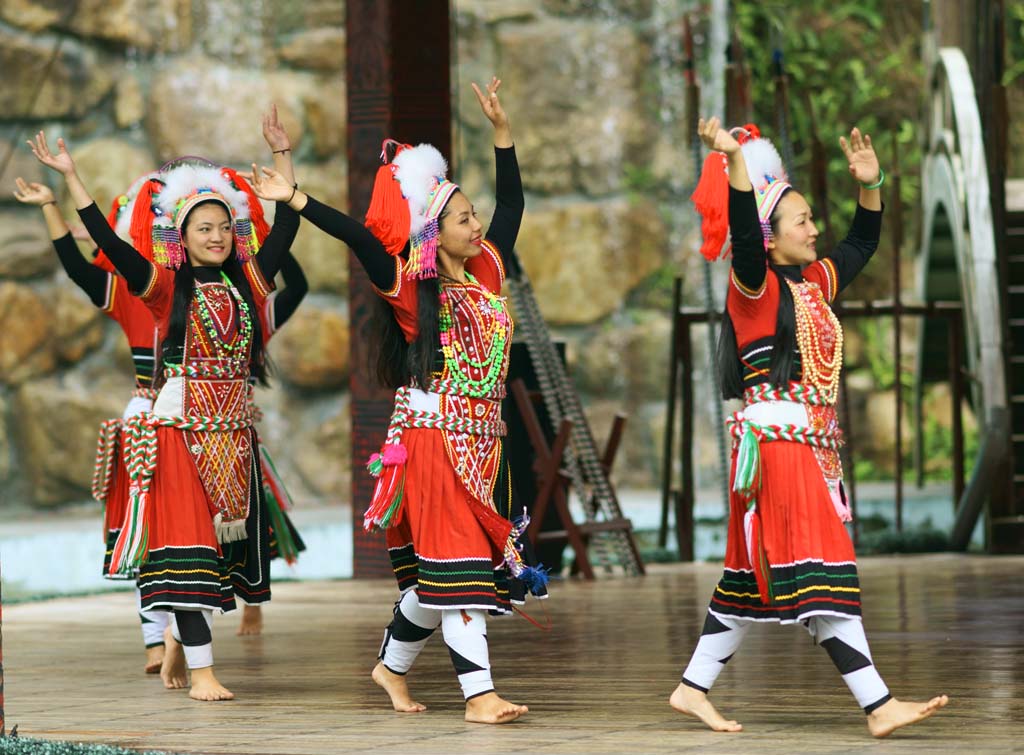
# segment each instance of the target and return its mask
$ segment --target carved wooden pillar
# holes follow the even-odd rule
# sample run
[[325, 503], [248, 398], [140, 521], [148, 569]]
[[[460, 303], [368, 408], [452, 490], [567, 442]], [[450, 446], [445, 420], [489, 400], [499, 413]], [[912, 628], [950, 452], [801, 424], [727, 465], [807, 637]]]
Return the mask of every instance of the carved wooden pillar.
[[[431, 142], [446, 156], [451, 156], [451, 126], [449, 13], [447, 0], [347, 0], [348, 179], [351, 216], [361, 219], [365, 215], [379, 161], [382, 140], [387, 137], [410, 143]], [[392, 407], [392, 393], [380, 387], [368, 369], [368, 326], [376, 301], [366, 274], [351, 253], [349, 284], [352, 447], [353, 566], [355, 577], [380, 577], [391, 573], [383, 535], [365, 533], [361, 522], [373, 491], [372, 479], [365, 471], [366, 460], [383, 442]]]

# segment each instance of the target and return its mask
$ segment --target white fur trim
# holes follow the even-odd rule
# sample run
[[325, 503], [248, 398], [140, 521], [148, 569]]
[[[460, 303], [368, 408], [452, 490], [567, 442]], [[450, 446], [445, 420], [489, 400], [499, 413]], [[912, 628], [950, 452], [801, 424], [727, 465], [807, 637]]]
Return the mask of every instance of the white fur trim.
[[775, 180], [780, 180], [788, 183], [788, 177], [780, 155], [772, 143], [764, 138], [757, 138], [749, 141], [742, 145], [741, 149], [750, 180], [755, 190], [763, 189], [770, 181], [766, 180], [766, 176], [770, 176]]
[[155, 224], [165, 226], [174, 225], [173, 215], [176, 204], [183, 198], [191, 195], [201, 188], [207, 188], [223, 196], [230, 204], [236, 215], [235, 220], [245, 219], [249, 218], [248, 196], [245, 192], [235, 189], [218, 168], [188, 165], [180, 165], [161, 175], [164, 186], [154, 203], [163, 213]]
[[415, 233], [425, 225], [426, 221], [424, 214], [427, 208], [431, 193], [439, 180], [447, 176], [448, 164], [441, 154], [433, 145], [421, 144], [415, 147], [402, 150], [396, 157], [393, 162], [396, 167], [395, 176], [400, 184], [403, 195], [409, 203], [411, 218], [411, 232]]

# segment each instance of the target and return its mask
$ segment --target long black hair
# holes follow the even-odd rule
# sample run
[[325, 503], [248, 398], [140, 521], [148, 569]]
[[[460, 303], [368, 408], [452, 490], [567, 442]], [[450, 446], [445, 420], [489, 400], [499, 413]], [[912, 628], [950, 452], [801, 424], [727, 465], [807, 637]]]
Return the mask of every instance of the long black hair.
[[[797, 351], [795, 311], [792, 293], [785, 281], [785, 277], [775, 264], [769, 261], [768, 273], [778, 277], [779, 300], [768, 381], [773, 385], [784, 387], [794, 378], [792, 374]], [[717, 347], [717, 365], [723, 399], [742, 398], [744, 393], [743, 366], [739, 354], [739, 347], [733, 322], [727, 308], [724, 312]], [[770, 219], [773, 233], [777, 232], [779, 202]], [[787, 188], [781, 196], [792, 190]]]
[[[167, 334], [162, 343], [162, 361], [179, 364], [182, 359], [190, 309], [195, 295], [195, 277], [193, 268], [186, 255], [185, 260], [175, 273], [175, 285]], [[266, 385], [269, 368], [264, 347], [260, 319], [250, 284], [237, 257], [234, 240], [231, 251], [221, 267], [248, 306], [253, 329], [250, 350], [250, 373], [261, 385]], [[216, 200], [207, 200], [196, 205], [189, 213], [182, 226], [183, 236], [193, 211], [197, 208], [210, 203], [223, 207], [222, 203]]]
[[[411, 342], [407, 342], [389, 304], [379, 297], [371, 318], [371, 343], [377, 346], [371, 349], [372, 370], [381, 384], [393, 389], [411, 384], [424, 390], [428, 388], [432, 375], [441, 370], [439, 321], [441, 281], [440, 277], [415, 281], [405, 281], [402, 285], [417, 285], [417, 338]], [[439, 231], [448, 215], [451, 197], [439, 216]]]

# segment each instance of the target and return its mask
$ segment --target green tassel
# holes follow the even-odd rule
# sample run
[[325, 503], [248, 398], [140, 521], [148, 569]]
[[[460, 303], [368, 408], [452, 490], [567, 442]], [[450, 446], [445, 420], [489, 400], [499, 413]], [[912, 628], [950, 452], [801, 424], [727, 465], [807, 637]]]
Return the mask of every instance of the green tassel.
[[383, 457], [379, 454], [375, 454], [367, 463], [366, 467], [370, 475], [374, 477], [379, 477], [383, 470]]
[[270, 487], [265, 485], [264, 490], [269, 516], [277, 544], [278, 553], [285, 559], [286, 563], [290, 564], [297, 560], [298, 551], [279, 502]]
[[405, 475], [403, 470], [398, 488], [390, 504], [382, 517], [379, 526], [382, 529], [390, 527], [393, 519], [400, 508], [404, 495], [404, 489]]
[[752, 429], [747, 428], [741, 437], [737, 452], [737, 461], [733, 487], [733, 491], [745, 497], [752, 495], [760, 488], [761, 477], [760, 472], [760, 458], [759, 443], [756, 435]]

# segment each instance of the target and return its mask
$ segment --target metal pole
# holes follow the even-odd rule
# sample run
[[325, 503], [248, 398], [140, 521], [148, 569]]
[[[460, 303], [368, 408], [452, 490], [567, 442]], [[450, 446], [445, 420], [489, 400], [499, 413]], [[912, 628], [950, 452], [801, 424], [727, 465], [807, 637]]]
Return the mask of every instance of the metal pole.
[[662, 488], [662, 505], [658, 538], [658, 546], [663, 549], [667, 546], [668, 524], [668, 514], [671, 503], [671, 487], [674, 449], [675, 413], [678, 394], [679, 368], [679, 339], [682, 278], [676, 277], [673, 285], [671, 347], [667, 410], [663, 449]]
[[894, 220], [892, 224], [893, 264], [892, 278], [893, 282], [893, 306], [895, 398], [895, 473], [896, 479], [895, 502], [895, 524], [897, 532], [903, 532], [903, 487], [902, 426], [903, 420], [902, 383], [901, 288], [902, 205], [900, 197], [900, 181], [899, 152], [895, 134], [893, 134], [892, 188], [889, 193], [892, 201]]

